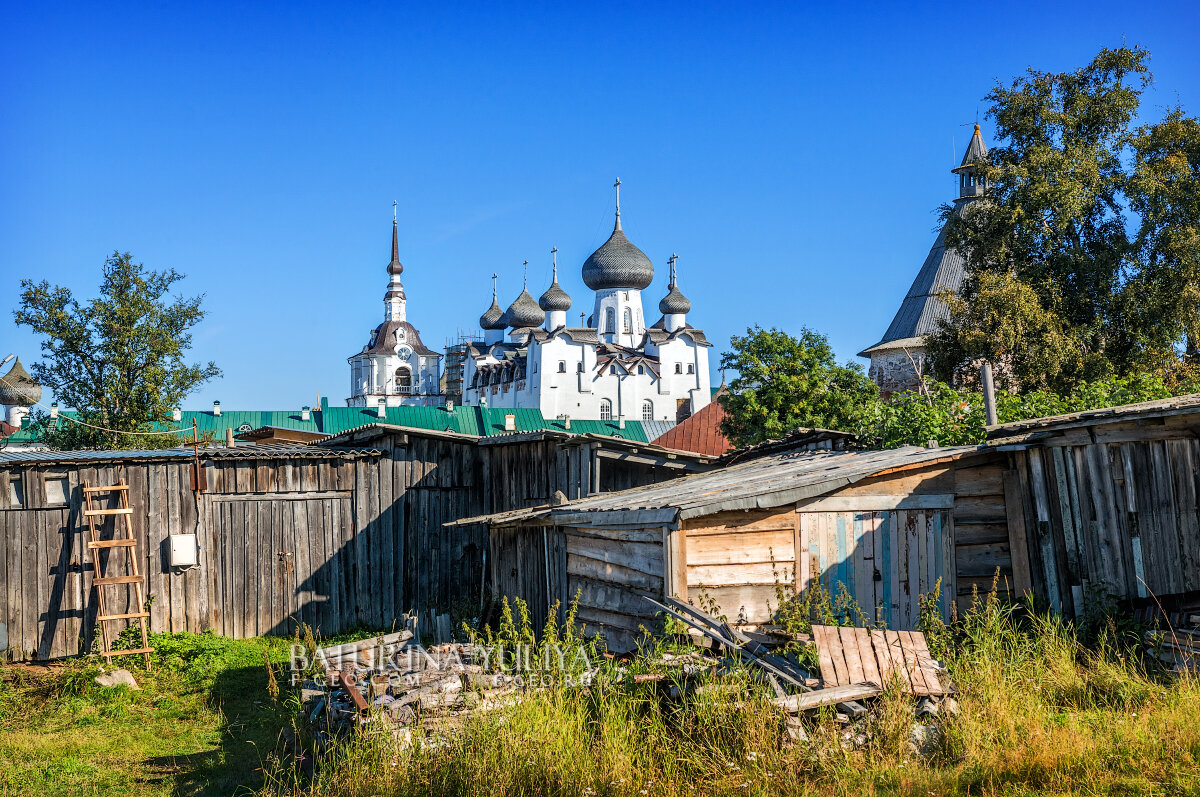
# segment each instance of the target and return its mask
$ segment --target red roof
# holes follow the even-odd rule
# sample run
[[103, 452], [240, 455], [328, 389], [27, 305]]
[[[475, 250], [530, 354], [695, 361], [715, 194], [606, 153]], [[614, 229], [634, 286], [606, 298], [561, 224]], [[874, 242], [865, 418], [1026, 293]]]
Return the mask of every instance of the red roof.
[[732, 443], [720, 432], [720, 425], [726, 414], [719, 402], [714, 400], [700, 410], [659, 437], [651, 442], [657, 445], [677, 450], [688, 451], [710, 456], [719, 456], [733, 448]]

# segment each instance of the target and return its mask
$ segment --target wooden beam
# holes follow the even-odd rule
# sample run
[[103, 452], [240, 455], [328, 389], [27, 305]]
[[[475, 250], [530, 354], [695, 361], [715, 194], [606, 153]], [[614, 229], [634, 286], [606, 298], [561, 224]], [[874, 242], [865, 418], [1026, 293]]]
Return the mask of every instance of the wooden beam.
[[831, 496], [798, 502], [797, 509], [804, 512], [845, 512], [878, 511], [913, 509], [953, 509], [955, 496], [951, 494], [922, 494], [894, 495], [873, 495]]

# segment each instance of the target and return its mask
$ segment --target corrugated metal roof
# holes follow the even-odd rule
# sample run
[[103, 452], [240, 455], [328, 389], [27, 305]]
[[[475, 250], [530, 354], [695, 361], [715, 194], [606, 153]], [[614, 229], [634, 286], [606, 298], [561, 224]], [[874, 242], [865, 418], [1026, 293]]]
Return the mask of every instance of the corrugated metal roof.
[[596, 512], [594, 523], [603, 525], [602, 513], [611, 512], [673, 510], [681, 518], [696, 517], [726, 510], [770, 508], [816, 497], [882, 472], [955, 459], [988, 449], [974, 446], [932, 449], [913, 447], [881, 451], [841, 452], [794, 452], [765, 456], [746, 463], [648, 486], [586, 498], [552, 508], [546, 507], [517, 510], [483, 518], [472, 518], [457, 522], [463, 524], [478, 522], [515, 523], [540, 517], [580, 516]]
[[0, 465], [42, 463], [73, 463], [130, 460], [164, 460], [187, 459], [192, 456], [191, 450], [174, 448], [157, 450], [86, 451], [0, 451]]
[[716, 457], [725, 453], [733, 447], [730, 442], [721, 431], [720, 426], [726, 412], [718, 401], [712, 401], [697, 412], [659, 437], [654, 439], [655, 444], [669, 448], [685, 450]]
[[[189, 437], [193, 418], [202, 437], [208, 434], [219, 440], [224, 439], [225, 430], [248, 431], [265, 426], [311, 432], [326, 435], [335, 435], [375, 423], [484, 436], [505, 433], [505, 414], [514, 414], [517, 431], [535, 431], [545, 429], [565, 430], [562, 420], [546, 420], [538, 409], [513, 409], [458, 406], [448, 411], [443, 407], [388, 407], [384, 417], [379, 417], [376, 408], [326, 406], [312, 410], [309, 420], [302, 420], [301, 410], [265, 411], [223, 410], [219, 416], [210, 411], [183, 411], [181, 422], [163, 425], [163, 429], [180, 429]], [[644, 442], [651, 440], [641, 421], [627, 421], [624, 430], [614, 421], [573, 419], [571, 432], [604, 434]], [[13, 444], [35, 441], [27, 428], [8, 438]], [[66, 411], [61, 414], [71, 416], [74, 412]]]
[[[0, 466], [19, 464], [82, 464], [100, 462], [139, 461], [170, 461], [191, 459], [193, 455], [191, 448], [171, 448], [156, 450], [90, 450], [68, 451], [0, 451]], [[359, 457], [378, 456], [382, 452], [369, 448], [341, 449], [288, 443], [284, 444], [242, 445], [230, 449], [220, 446], [200, 449], [201, 460], [248, 459], [274, 459]]]

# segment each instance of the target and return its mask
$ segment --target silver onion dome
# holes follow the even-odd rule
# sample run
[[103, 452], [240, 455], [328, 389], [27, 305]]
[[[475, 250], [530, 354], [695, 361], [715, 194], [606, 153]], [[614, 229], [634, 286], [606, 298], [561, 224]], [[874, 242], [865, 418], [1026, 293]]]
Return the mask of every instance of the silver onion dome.
[[685, 314], [689, 312], [691, 308], [690, 301], [681, 293], [676, 285], [672, 285], [667, 295], [662, 298], [659, 303], [659, 309], [664, 315], [679, 314]]
[[516, 329], [540, 326], [544, 320], [544, 314], [538, 303], [529, 293], [527, 289], [523, 289], [521, 293], [505, 312], [503, 318], [506, 326]]
[[503, 321], [504, 315], [494, 296], [491, 305], [481, 316], [479, 320], [481, 329], [488, 330], [504, 329], [505, 325]]

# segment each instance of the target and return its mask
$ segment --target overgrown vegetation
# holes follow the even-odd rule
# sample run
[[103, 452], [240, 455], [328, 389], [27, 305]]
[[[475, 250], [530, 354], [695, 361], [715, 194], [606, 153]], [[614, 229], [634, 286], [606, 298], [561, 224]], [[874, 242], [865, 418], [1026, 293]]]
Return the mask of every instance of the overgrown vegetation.
[[[912, 698], [890, 688], [864, 727], [864, 744], [846, 747], [832, 709], [810, 719], [808, 742], [788, 742], [781, 716], [749, 678], [737, 692], [701, 691], [678, 700], [661, 700], [653, 689], [634, 684], [629, 675], [650, 666], [663, 649], [654, 649], [619, 673], [610, 662], [591, 689], [560, 687], [532, 693], [506, 709], [474, 718], [459, 732], [429, 744], [398, 748], [388, 735], [363, 735], [323, 756], [312, 779], [290, 767], [273, 770], [265, 792], [274, 795], [500, 795], [523, 794], [633, 795], [934, 793], [1025, 794], [1080, 792], [1092, 794], [1193, 793], [1200, 774], [1200, 730], [1191, 717], [1200, 707], [1200, 684], [1149, 667], [1113, 621], [1098, 624], [1087, 647], [1077, 628], [1024, 606], [1007, 605], [993, 596], [980, 599], [952, 623], [929, 622], [930, 642], [959, 688], [960, 715], [940, 718], [941, 738], [929, 754], [917, 755], [909, 743], [914, 718]], [[791, 606], [793, 623], [848, 621], [862, 612], [825, 594]], [[514, 641], [530, 630], [518, 613]]]
[[[733, 337], [733, 351], [722, 356], [723, 366], [739, 369], [728, 394], [720, 399], [727, 414], [722, 430], [739, 447], [779, 437], [798, 427], [823, 427], [855, 432], [869, 445], [891, 448], [907, 445], [925, 445], [931, 439], [942, 445], [979, 444], [985, 439], [985, 419], [982, 392], [926, 379], [921, 390], [884, 396], [856, 363], [836, 365], [831, 348], [823, 335], [805, 328], [798, 339], [778, 329], [751, 328], [744, 337]], [[1151, 400], [1200, 391], [1200, 381], [1192, 381], [1179, 372], [1169, 379], [1149, 373], [1077, 382], [1067, 394], [1041, 388], [1020, 393], [1003, 391], [997, 394], [997, 414], [1001, 423]]]
[[[788, 742], [780, 714], [748, 677], [746, 691], [702, 691], [679, 701], [660, 700], [654, 688], [631, 682], [630, 673], [652, 670], [661, 647], [616, 672], [614, 663], [598, 655], [604, 671], [591, 689], [562, 686], [534, 692], [500, 711], [479, 715], [453, 735], [404, 748], [385, 735], [365, 734], [321, 754], [314, 768], [300, 765], [291, 744], [298, 705], [280, 671], [290, 639], [230, 641], [211, 636], [155, 634], [154, 672], [129, 664], [143, 689], [102, 689], [91, 680], [100, 669], [93, 659], [35, 671], [13, 666], [0, 669], [0, 794], [91, 794], [438, 795], [568, 794], [572, 795], [883, 794], [1192, 794], [1200, 780], [1200, 683], [1157, 669], [1142, 658], [1135, 634], [1115, 618], [1097, 616], [1083, 630], [1025, 606], [1007, 605], [992, 594], [946, 624], [929, 614], [924, 624], [933, 654], [945, 662], [958, 691], [961, 714], [939, 718], [941, 737], [930, 753], [918, 756], [909, 745], [914, 700], [890, 689], [862, 728], [864, 744], [847, 747], [832, 709], [810, 718], [808, 742]], [[517, 603], [493, 633], [493, 643], [576, 641], [577, 625], [568, 618], [534, 637], [527, 610]], [[844, 599], [825, 594], [791, 603], [784, 621], [796, 625], [861, 621], [861, 612]], [[271, 671], [283, 690], [277, 699], [270, 692]]]

